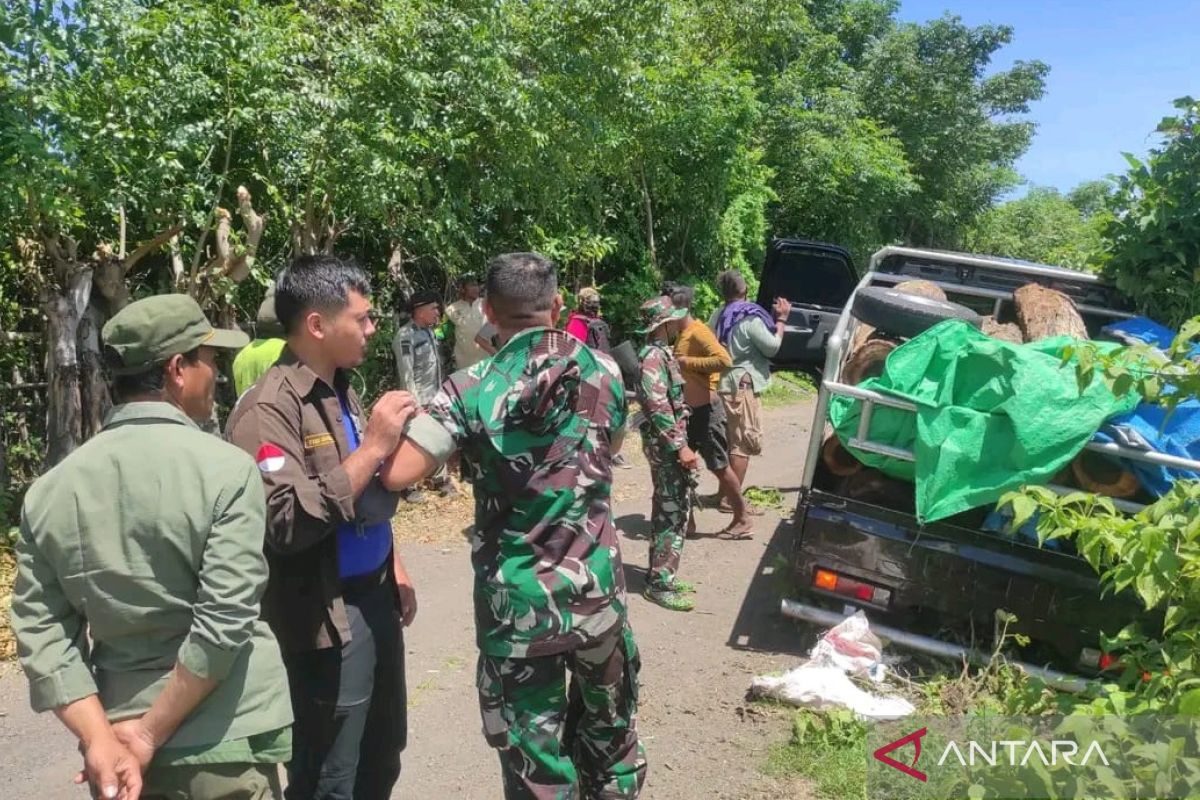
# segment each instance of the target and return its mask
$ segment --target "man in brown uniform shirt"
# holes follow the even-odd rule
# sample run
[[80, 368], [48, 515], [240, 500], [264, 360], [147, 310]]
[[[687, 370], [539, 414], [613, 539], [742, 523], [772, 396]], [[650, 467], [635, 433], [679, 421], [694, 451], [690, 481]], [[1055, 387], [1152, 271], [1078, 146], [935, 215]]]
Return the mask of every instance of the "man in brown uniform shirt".
[[331, 256], [297, 258], [278, 278], [275, 297], [277, 317], [287, 332], [287, 345], [276, 364], [241, 398], [226, 427], [229, 440], [254, 456], [263, 480], [267, 505], [266, 550], [271, 574], [262, 603], [263, 614], [281, 643], [295, 714], [293, 759], [288, 768], [288, 800], [387, 800], [398, 777], [407, 732], [402, 630], [417, 610], [411, 582], [393, 545], [390, 523], [398, 498], [382, 486], [376, 475], [380, 463], [395, 450], [416, 404], [408, 393], [388, 392], [375, 405], [363, 430], [364, 413], [345, 372], [361, 363], [375, 328], [370, 316], [370, 281], [361, 269]]

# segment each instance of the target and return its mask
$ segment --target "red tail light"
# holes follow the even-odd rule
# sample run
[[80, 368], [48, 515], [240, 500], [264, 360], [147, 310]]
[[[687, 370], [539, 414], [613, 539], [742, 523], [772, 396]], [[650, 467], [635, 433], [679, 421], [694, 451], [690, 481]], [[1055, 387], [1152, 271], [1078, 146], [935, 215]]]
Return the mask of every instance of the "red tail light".
[[812, 583], [815, 589], [873, 604], [885, 608], [889, 603], [891, 594], [890, 590], [860, 581], [832, 571], [818, 568], [814, 573]]

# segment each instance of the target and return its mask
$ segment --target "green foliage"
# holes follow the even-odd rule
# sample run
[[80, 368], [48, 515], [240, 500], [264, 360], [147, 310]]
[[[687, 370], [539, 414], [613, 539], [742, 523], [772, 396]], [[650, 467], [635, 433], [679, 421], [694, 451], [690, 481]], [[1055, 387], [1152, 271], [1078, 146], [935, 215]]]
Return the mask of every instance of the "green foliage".
[[1082, 269], [1097, 257], [1101, 249], [1101, 229], [1111, 216], [1101, 207], [1096, 208], [1096, 196], [1106, 184], [1093, 182], [1082, 186], [1066, 197], [1049, 188], [1033, 188], [1023, 197], [1007, 202], [983, 212], [966, 234], [964, 244], [968, 251], [1028, 260], [1036, 262]]
[[[1082, 492], [1061, 497], [1041, 487], [1029, 487], [1000, 501], [1011, 504], [1016, 528], [1037, 513], [1038, 540], [1069, 539], [1100, 576], [1107, 592], [1133, 592], [1153, 619], [1162, 620], [1161, 633], [1134, 623], [1103, 643], [1104, 650], [1118, 656], [1122, 668], [1115, 681], [1082, 698], [1057, 699], [1058, 709], [1084, 707], [1096, 713], [1180, 713], [1197, 702], [1200, 680], [1200, 570], [1200, 482], [1178, 481], [1167, 494], [1132, 517], [1119, 512], [1110, 499]], [[1140, 346], [1105, 352], [1089, 345], [1077, 348], [1081, 385], [1099, 375], [1118, 395], [1136, 391], [1145, 399], [1172, 408], [1184, 400], [1200, 396], [1200, 367], [1187, 356], [1200, 330], [1200, 318], [1186, 324], [1165, 356]]]
[[771, 747], [765, 770], [769, 774], [783, 777], [798, 775], [812, 780], [818, 796], [832, 800], [866, 796], [866, 760], [864, 756], [867, 738], [866, 726], [851, 711], [843, 709], [821, 713], [808, 711], [796, 712], [793, 718], [790, 741]]
[[761, 397], [764, 407], [776, 407], [800, 402], [816, 393], [816, 389], [812, 376], [803, 372], [784, 372], [772, 373], [772, 382]]
[[1139, 311], [1173, 327], [1200, 313], [1200, 136], [1196, 135], [1200, 119], [1200, 103], [1189, 97], [1175, 101], [1180, 115], [1164, 119], [1157, 128], [1165, 143], [1151, 151], [1145, 162], [1126, 154], [1131, 169], [1118, 179], [1116, 191], [1111, 201], [1112, 215], [1104, 229], [1106, 246], [1102, 261], [1103, 272], [1118, 288], [1132, 299]]

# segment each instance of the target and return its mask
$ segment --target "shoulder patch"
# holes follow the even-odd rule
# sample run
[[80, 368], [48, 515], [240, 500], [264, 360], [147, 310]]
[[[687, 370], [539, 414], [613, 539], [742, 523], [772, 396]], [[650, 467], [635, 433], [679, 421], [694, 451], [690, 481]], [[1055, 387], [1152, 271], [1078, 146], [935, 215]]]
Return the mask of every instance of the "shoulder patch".
[[255, 460], [259, 470], [264, 473], [273, 473], [278, 471], [283, 468], [285, 461], [285, 455], [282, 449], [271, 443], [263, 443], [259, 448], [255, 456]]

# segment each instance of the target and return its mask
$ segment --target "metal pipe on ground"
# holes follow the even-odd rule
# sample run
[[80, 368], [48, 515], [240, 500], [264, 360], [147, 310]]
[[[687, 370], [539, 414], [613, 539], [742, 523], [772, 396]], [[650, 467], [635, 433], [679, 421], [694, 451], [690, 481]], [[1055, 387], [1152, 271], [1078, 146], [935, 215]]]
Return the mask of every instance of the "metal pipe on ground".
[[[879, 637], [902, 647], [953, 660], [966, 660], [978, 664], [986, 663], [989, 656], [979, 651], [872, 622], [871, 629]], [[1009, 662], [1016, 668], [1056, 689], [1074, 693], [1083, 691], [1089, 682], [1080, 677], [1058, 671], [1021, 662]], [[784, 616], [824, 626], [831, 627], [843, 621], [845, 615], [789, 599], [782, 599], [781, 612]]]

